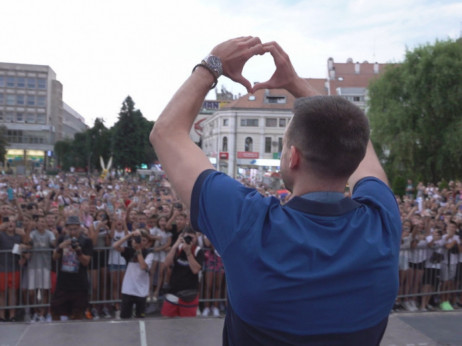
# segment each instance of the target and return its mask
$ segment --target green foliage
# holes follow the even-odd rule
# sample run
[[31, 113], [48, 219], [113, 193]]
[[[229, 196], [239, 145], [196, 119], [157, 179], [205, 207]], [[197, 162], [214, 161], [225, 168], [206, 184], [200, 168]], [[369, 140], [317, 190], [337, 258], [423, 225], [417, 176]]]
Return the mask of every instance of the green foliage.
[[6, 134], [7, 129], [4, 125], [0, 126], [0, 158], [1, 162], [4, 162], [7, 151], [7, 147], [8, 143]]
[[133, 100], [128, 96], [123, 103], [118, 122], [110, 129], [106, 128], [102, 119], [97, 118], [94, 123], [93, 127], [82, 133], [78, 133], [74, 136], [74, 140], [68, 140], [60, 141], [55, 144], [54, 150], [57, 157], [58, 166], [65, 170], [69, 170], [71, 166], [76, 167], [85, 168], [92, 172], [94, 169], [101, 171], [100, 160], [101, 156], [106, 164], [113, 155], [113, 167], [120, 168], [130, 167], [133, 171], [142, 163], [151, 164], [157, 159], [153, 149], [149, 141], [149, 135], [154, 123], [145, 119], [140, 111], [135, 109]]
[[142, 163], [152, 163], [155, 159], [155, 155], [149, 140], [149, 134], [154, 123], [149, 121], [144, 118], [140, 110], [135, 109], [135, 104], [129, 95], [123, 103], [119, 116], [119, 120], [114, 126], [112, 140], [115, 167], [122, 168], [129, 168], [133, 171]]
[[446, 41], [438, 41], [433, 45], [428, 44], [407, 52], [405, 60], [402, 64], [389, 67], [382, 77], [373, 82], [369, 89], [370, 100], [368, 113], [372, 130], [372, 139], [389, 177], [402, 176], [414, 179], [418, 177], [425, 181], [437, 182], [443, 178], [449, 179], [459, 177], [462, 167], [462, 148], [458, 142], [462, 135], [462, 42]]
[[391, 184], [391, 187], [395, 195], [403, 196], [405, 194], [406, 190], [407, 180], [403, 177], [399, 175], [395, 175]]

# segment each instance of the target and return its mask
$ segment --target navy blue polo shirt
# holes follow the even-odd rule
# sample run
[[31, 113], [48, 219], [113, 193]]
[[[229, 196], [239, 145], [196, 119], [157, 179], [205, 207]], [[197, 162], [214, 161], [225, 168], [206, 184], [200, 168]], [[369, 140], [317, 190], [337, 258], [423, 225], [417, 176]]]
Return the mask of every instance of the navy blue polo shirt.
[[398, 259], [401, 229], [399, 210], [392, 191], [381, 181], [372, 177], [364, 178], [356, 184], [352, 198], [335, 198], [322, 202], [296, 196], [283, 206], [275, 197], [263, 197], [256, 190], [248, 188], [224, 174], [213, 170], [206, 170], [198, 178], [193, 189], [191, 204], [191, 220], [193, 227], [205, 233], [222, 257], [227, 277], [229, 308], [224, 327], [224, 344], [246, 345], [265, 344], [350, 345], [356, 343], [363, 345], [379, 344], [398, 290]]

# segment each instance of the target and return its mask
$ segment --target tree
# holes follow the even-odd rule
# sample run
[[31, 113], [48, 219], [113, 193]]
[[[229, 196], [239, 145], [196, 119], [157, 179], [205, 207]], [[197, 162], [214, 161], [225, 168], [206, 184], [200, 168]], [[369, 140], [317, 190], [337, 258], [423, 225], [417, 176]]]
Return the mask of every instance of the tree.
[[420, 46], [413, 51], [407, 51], [405, 61], [401, 64], [392, 66], [378, 79], [371, 84], [369, 90], [370, 97], [368, 114], [372, 130], [372, 140], [390, 178], [398, 176], [420, 180], [436, 182], [444, 178], [448, 180], [459, 177], [462, 167], [462, 147], [459, 143], [462, 133], [462, 41], [446, 40]]
[[129, 168], [133, 171], [143, 163], [150, 163], [154, 161], [155, 155], [153, 150], [149, 142], [149, 134], [154, 123], [144, 118], [140, 110], [135, 109], [135, 104], [131, 97], [127, 96], [122, 105], [118, 121], [113, 128], [112, 145], [114, 156], [114, 163], [116, 167], [123, 168]]
[[5, 161], [5, 157], [7, 152], [7, 147], [8, 143], [7, 136], [7, 129], [4, 125], [0, 126], [0, 156], [1, 160], [0, 161], [3, 163]]

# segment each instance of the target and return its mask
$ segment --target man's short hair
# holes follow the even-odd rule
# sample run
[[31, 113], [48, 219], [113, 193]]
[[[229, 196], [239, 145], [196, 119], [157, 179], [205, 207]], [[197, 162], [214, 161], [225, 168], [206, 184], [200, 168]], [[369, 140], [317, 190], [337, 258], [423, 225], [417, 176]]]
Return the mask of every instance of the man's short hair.
[[321, 177], [334, 178], [348, 178], [356, 169], [364, 157], [369, 138], [369, 123], [363, 111], [352, 103], [339, 96], [317, 96], [297, 99], [294, 106], [294, 115], [286, 132], [287, 140], [286, 145], [293, 145], [299, 150], [313, 173]]

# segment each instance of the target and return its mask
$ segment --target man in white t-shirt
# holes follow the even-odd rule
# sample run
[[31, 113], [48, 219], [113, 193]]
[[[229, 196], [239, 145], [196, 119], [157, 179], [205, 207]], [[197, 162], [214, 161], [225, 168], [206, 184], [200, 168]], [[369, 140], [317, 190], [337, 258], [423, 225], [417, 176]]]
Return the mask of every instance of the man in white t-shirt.
[[[148, 249], [150, 241], [148, 232], [145, 230], [138, 229], [114, 243], [113, 247], [120, 252], [127, 262], [127, 266], [122, 285], [122, 301], [120, 318], [127, 319], [132, 316], [133, 305], [135, 305], [136, 317], [139, 318], [145, 317], [146, 303], [146, 298], [149, 294], [150, 284], [150, 277], [149, 273], [153, 260], [153, 254]], [[122, 244], [128, 240], [128, 246], [122, 248]]]

